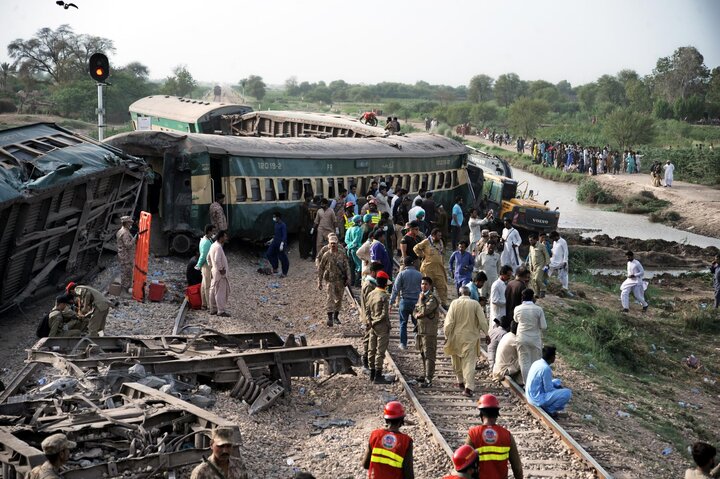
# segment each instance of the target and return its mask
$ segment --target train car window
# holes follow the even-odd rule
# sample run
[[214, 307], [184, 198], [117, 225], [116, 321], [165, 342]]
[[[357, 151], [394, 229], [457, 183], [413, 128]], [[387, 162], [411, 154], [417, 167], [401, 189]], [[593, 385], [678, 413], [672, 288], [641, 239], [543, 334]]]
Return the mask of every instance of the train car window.
[[410, 191], [411, 182], [410, 175], [404, 175], [403, 178], [403, 187], [409, 191]]
[[450, 189], [452, 185], [452, 176], [451, 172], [446, 172], [445, 177], [445, 181], [444, 185], [446, 189]]
[[266, 178], [264, 181], [265, 187], [265, 201], [274, 201], [277, 199], [275, 185], [274, 180], [270, 178]]
[[196, 128], [195, 124], [192, 124], [192, 123], [188, 125], [189, 127], [189, 132], [194, 133], [196, 133]]
[[321, 178], [317, 178], [315, 179], [316, 189], [316, 194], [328, 198], [325, 195], [323, 187], [323, 179]]
[[428, 190], [433, 190], [435, 189], [436, 173], [432, 173], [429, 175], [428, 186]]
[[452, 173], [452, 186], [455, 187], [459, 186], [458, 170], [454, 170]]
[[409, 190], [413, 192], [418, 192], [419, 190], [420, 176], [416, 174], [417, 175], [412, 175], [412, 188]]
[[421, 176], [421, 188], [428, 189], [430, 189], [428, 182], [428, 174], [424, 174], [422, 175]]
[[277, 179], [278, 195], [278, 201], [284, 201], [289, 200], [290, 181], [286, 179]]
[[250, 179], [251, 185], [251, 189], [252, 201], [257, 202], [262, 201], [260, 186], [260, 180], [257, 178], [252, 178]]
[[303, 185], [302, 180], [298, 179], [293, 179], [292, 182], [292, 187], [291, 198], [294, 202], [295, 201], [303, 199], [301, 196], [302, 196], [303, 190]]
[[439, 174], [438, 172], [437, 185], [436, 189], [440, 189], [444, 188], [444, 184], [445, 174], [442, 172], [440, 172]]
[[303, 191], [304, 189], [303, 198], [305, 194], [306, 195], [314, 196], [311, 180], [307, 178], [306, 178], [302, 180], [303, 182]]
[[346, 187], [348, 191], [349, 191], [352, 186], [355, 185], [357, 186], [357, 181], [355, 177], [348, 177], [347, 180], [347, 185]]
[[238, 202], [245, 202], [247, 199], [247, 186], [245, 178], [235, 178], [236, 200]]
[[335, 198], [335, 193], [334, 178], [327, 178], [327, 198], [332, 199], [330, 198]]
[[338, 195], [342, 189], [347, 189], [345, 185], [345, 179], [343, 178], [337, 178], [337, 185]]
[[368, 187], [369, 189], [369, 183], [367, 178], [359, 178], [358, 183], [357, 192], [358, 196], [362, 196], [366, 194]]

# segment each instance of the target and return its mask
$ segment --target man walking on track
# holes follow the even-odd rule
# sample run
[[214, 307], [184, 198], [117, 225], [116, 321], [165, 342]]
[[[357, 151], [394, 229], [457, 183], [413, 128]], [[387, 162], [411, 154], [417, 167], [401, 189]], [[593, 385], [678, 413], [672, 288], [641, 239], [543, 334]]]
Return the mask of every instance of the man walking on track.
[[514, 478], [523, 479], [522, 465], [517, 446], [511, 433], [503, 427], [496, 424], [500, 408], [497, 398], [491, 394], [484, 394], [478, 402], [482, 425], [472, 427], [468, 432], [466, 443], [476, 449], [479, 455], [480, 463], [479, 478], [506, 479], [508, 476], [508, 461], [512, 469]]
[[480, 340], [484, 337], [487, 345], [490, 341], [488, 334], [488, 322], [481, 306], [478, 302], [471, 299], [469, 287], [463, 286], [460, 290], [461, 296], [451, 303], [445, 318], [444, 329], [446, 340], [444, 352], [451, 357], [453, 368], [458, 381], [457, 386], [463, 390], [463, 396], [472, 397], [475, 383], [475, 370], [476, 362], [480, 348]]
[[447, 304], [447, 275], [444, 264], [442, 235], [439, 229], [435, 227], [429, 237], [414, 246], [413, 250], [418, 256], [422, 257], [422, 261], [420, 271], [423, 275], [432, 278], [433, 283], [436, 292], [444, 308]]
[[421, 388], [427, 388], [431, 387], [434, 376], [436, 359], [439, 306], [439, 301], [433, 292], [433, 288], [432, 279], [424, 276], [421, 280], [421, 292], [414, 310], [418, 331], [416, 343], [417, 348], [420, 352], [424, 374], [422, 378], [417, 378]]
[[221, 229], [217, 234], [216, 241], [212, 244], [208, 253], [207, 260], [210, 265], [212, 278], [210, 290], [210, 314], [225, 317], [230, 317], [230, 315], [226, 310], [226, 306], [229, 294], [230, 284], [227, 276], [228, 272], [228, 262], [223, 247], [228, 238], [227, 232]]
[[123, 295], [129, 293], [132, 287], [133, 281], [133, 268], [135, 253], [135, 239], [129, 231], [133, 224], [133, 220], [131, 216], [123, 216], [121, 219], [121, 227], [116, 234], [118, 258], [120, 268], [121, 288]]
[[328, 235], [330, 250], [323, 255], [318, 268], [318, 289], [323, 290], [323, 278], [327, 283], [327, 326], [331, 327], [335, 324], [340, 324], [339, 315], [342, 304], [342, 299], [344, 292], [344, 287], [349, 285], [350, 281], [348, 260], [345, 254], [339, 251], [338, 244], [338, 237], [333, 233]]
[[370, 321], [370, 334], [368, 350], [368, 354], [370, 366], [370, 379], [376, 384], [390, 384], [383, 376], [383, 367], [385, 354], [388, 348], [390, 329], [389, 306], [389, 296], [385, 290], [389, 281], [388, 275], [383, 271], [378, 271], [376, 278], [377, 287], [369, 295], [366, 304], [366, 315]]
[[397, 401], [391, 401], [385, 405], [383, 415], [387, 427], [372, 431], [363, 461], [363, 468], [368, 469], [368, 479], [375, 479], [394, 478], [399, 479], [414, 479], [413, 456], [413, 441], [409, 436], [399, 431], [404, 424], [405, 411], [401, 403]]

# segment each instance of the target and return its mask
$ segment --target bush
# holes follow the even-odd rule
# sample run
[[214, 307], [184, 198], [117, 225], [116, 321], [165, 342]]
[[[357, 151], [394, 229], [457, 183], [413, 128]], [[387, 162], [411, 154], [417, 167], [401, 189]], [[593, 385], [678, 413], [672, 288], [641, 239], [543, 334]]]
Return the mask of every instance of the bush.
[[16, 106], [12, 100], [4, 99], [0, 99], [0, 113], [15, 113], [17, 110]]
[[585, 178], [579, 185], [576, 192], [576, 198], [581, 202], [597, 204], [609, 204], [618, 202], [618, 199], [613, 194], [606, 190], [604, 190], [596, 180], [589, 178]]

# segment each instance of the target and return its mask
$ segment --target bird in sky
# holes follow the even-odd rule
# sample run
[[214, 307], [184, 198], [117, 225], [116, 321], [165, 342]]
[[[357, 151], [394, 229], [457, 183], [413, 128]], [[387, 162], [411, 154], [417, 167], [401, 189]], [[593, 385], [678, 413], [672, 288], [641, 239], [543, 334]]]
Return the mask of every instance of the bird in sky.
[[79, 7], [73, 3], [66, 3], [62, 0], [57, 0], [56, 3], [57, 5], [62, 6], [63, 6], [65, 10], [67, 10], [71, 7], [78, 9]]

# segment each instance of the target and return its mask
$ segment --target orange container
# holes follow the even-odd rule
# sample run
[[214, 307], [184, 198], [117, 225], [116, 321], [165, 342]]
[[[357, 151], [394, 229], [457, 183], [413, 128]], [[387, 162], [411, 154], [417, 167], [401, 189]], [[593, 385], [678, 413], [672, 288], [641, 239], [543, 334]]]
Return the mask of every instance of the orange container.
[[191, 309], [197, 310], [201, 309], [202, 305], [201, 290], [201, 284], [196, 284], [186, 288], [186, 296], [190, 305]]
[[157, 302], [162, 301], [165, 291], [165, 286], [163, 282], [153, 283], [155, 282], [149, 284], [149, 297], [150, 301], [154, 301]]

